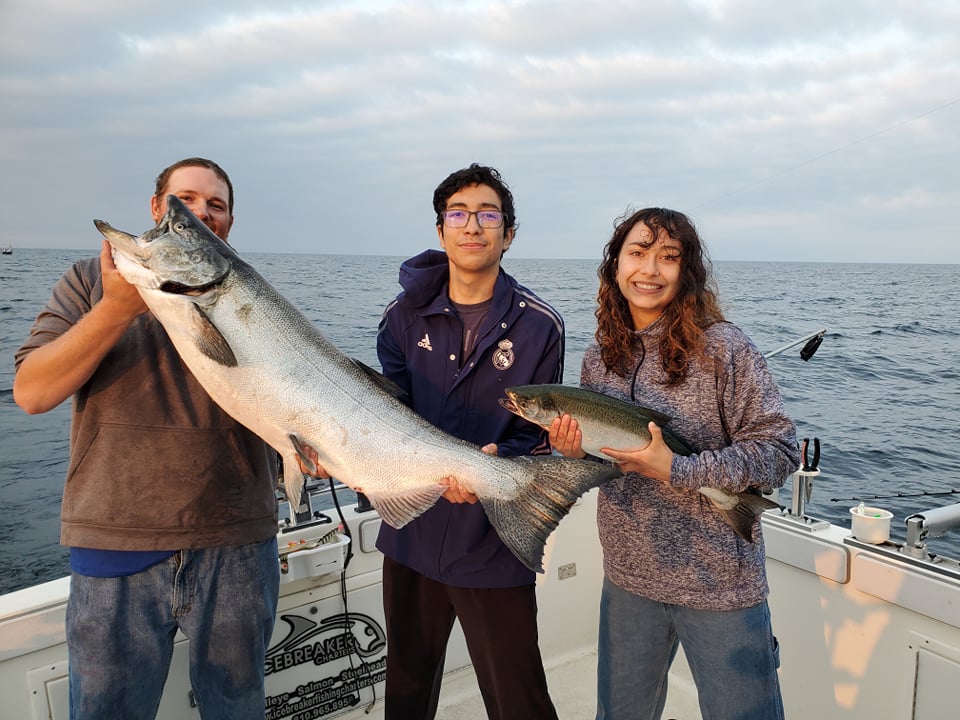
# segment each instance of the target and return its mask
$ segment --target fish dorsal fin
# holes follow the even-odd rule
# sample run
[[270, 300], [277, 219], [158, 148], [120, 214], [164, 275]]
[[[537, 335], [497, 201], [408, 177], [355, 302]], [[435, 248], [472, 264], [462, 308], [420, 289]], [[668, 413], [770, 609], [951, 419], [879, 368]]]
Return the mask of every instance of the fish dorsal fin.
[[673, 418], [670, 416], [655, 410], [641, 406], [637, 406], [636, 410], [641, 414], [647, 416], [649, 420], [653, 420], [657, 425], [662, 427], [670, 423]]
[[[545, 385], [544, 388], [554, 387], [558, 388], [557, 396], [561, 398], [568, 396], [581, 400], [587, 399], [600, 405], [639, 415], [646, 421], [652, 420], [662, 427], [670, 423], [672, 417], [656, 410], [619, 398], [582, 387], [573, 387], [561, 385]], [[558, 401], [558, 405], [562, 407], [565, 403]]]
[[686, 441], [671, 433], [669, 429], [661, 426], [664, 442], [674, 453], [685, 456], [693, 454], [693, 450]]
[[193, 341], [202, 354], [221, 365], [227, 367], [238, 367], [238, 361], [226, 339], [201, 308], [194, 303], [191, 321], [193, 332]]
[[381, 373], [368, 366], [357, 359], [351, 358], [352, 362], [382, 390], [398, 399], [401, 399], [407, 394], [401, 387]]

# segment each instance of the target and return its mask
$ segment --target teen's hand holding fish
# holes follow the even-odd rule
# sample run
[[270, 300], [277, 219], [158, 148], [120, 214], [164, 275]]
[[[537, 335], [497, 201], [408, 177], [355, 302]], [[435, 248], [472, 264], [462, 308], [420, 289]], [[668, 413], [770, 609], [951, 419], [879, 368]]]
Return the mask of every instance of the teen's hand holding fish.
[[[452, 503], [461, 503], [474, 504], [478, 502], [478, 496], [465, 487], [455, 476], [449, 476], [440, 480], [440, 484], [446, 488], [441, 497]], [[308, 445], [302, 447], [302, 456], [297, 454], [296, 458], [301, 473], [310, 475], [317, 478], [329, 478], [330, 474], [319, 461], [319, 456], [314, 448]], [[492, 443], [481, 448], [482, 451], [492, 455], [497, 455], [497, 445]]]

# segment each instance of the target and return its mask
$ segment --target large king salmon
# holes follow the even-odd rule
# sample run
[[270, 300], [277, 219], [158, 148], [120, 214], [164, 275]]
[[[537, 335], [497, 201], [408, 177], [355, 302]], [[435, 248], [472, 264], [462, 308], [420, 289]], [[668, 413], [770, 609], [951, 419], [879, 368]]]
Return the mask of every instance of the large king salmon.
[[571, 460], [554, 456], [498, 457], [445, 433], [419, 416], [396, 397], [396, 387], [381, 375], [344, 355], [227, 244], [219, 239], [175, 196], [167, 197], [168, 210], [157, 226], [137, 238], [96, 219], [96, 226], [112, 246], [116, 268], [137, 290], [167, 333], [187, 367], [219, 406], [277, 450], [284, 459], [284, 483], [291, 507], [298, 508], [303, 482], [296, 457], [310, 465], [303, 448], [313, 447], [322, 466], [345, 485], [365, 494], [385, 522], [398, 529], [434, 505], [446, 489], [441, 481], [450, 476], [477, 495], [500, 538], [527, 567], [542, 572], [543, 549], [549, 535], [582, 492], [620, 475], [618, 470], [596, 462]]
[[[648, 425], [653, 420], [661, 429], [665, 444], [675, 453], [686, 456], [693, 452], [686, 441], [674, 434], [666, 425], [670, 422], [670, 418], [656, 411], [583, 388], [554, 384], [509, 387], [505, 391], [507, 397], [500, 400], [501, 405], [510, 411], [548, 430], [553, 420], [566, 414], [577, 421], [582, 437], [581, 447], [586, 453], [602, 458], [609, 457], [602, 452], [603, 448], [614, 450], [644, 449], [652, 441]], [[742, 539], [752, 542], [752, 533], [756, 517], [766, 510], [781, 507], [775, 502], [753, 491], [735, 493], [718, 487], [702, 487], [697, 490], [710, 500], [726, 522]]]

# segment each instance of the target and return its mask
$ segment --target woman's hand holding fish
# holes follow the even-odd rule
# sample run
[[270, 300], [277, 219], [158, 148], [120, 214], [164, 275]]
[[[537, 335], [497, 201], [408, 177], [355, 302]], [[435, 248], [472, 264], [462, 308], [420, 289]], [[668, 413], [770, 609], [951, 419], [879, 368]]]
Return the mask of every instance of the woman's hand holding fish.
[[623, 472], [635, 472], [654, 479], [666, 482], [670, 479], [673, 453], [664, 441], [661, 429], [652, 420], [648, 426], [651, 436], [650, 444], [639, 450], [616, 450], [602, 447], [601, 452], [613, 458]]
[[580, 459], [585, 458], [587, 454], [582, 448], [582, 433], [576, 420], [567, 413], [553, 420], [549, 429], [549, 437], [552, 448], [566, 457], [571, 457]]

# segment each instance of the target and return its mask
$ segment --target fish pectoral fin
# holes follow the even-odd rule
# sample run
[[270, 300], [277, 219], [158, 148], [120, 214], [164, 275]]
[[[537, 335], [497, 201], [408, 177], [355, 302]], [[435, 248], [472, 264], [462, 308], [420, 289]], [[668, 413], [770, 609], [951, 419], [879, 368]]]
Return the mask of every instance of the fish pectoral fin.
[[302, 460], [304, 466], [310, 474], [315, 474], [317, 471], [317, 465], [306, 452], [306, 448], [310, 447], [304, 443], [295, 434], [289, 434], [288, 437], [292, 444], [297, 456]]
[[394, 493], [364, 491], [365, 495], [385, 523], [398, 530], [436, 504], [447, 488], [438, 484], [418, 488], [400, 494]]
[[284, 485], [284, 492], [291, 509], [291, 517], [300, 507], [305, 484], [305, 480], [297, 462], [297, 453], [289, 452], [283, 455]]
[[669, 424], [672, 419], [672, 417], [661, 412], [641, 406], [636, 406], [635, 411], [636, 413], [645, 424], [651, 420], [657, 423], [658, 426], [662, 427]]
[[351, 358], [352, 362], [382, 390], [387, 393], [398, 399], [402, 399], [407, 394], [401, 387], [381, 373], [368, 366], [357, 359]]
[[194, 343], [202, 354], [221, 365], [227, 367], [238, 367], [238, 361], [226, 339], [201, 308], [194, 303], [191, 321]]

